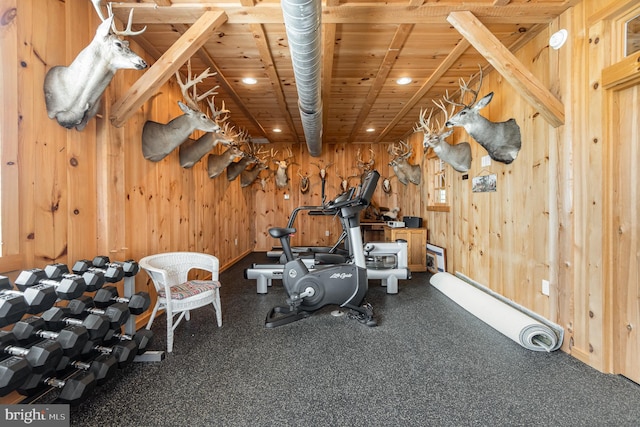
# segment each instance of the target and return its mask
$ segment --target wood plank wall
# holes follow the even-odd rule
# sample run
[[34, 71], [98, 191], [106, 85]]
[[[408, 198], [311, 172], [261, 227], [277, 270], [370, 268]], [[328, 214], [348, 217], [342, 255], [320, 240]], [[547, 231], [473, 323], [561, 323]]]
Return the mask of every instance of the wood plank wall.
[[[355, 155], [359, 148], [365, 161], [373, 149], [376, 167], [385, 178], [391, 176], [386, 145], [326, 145], [321, 158], [309, 158], [304, 144], [293, 145], [294, 163], [289, 170], [290, 186], [276, 190], [272, 176], [263, 189], [258, 183], [241, 190], [238, 180], [230, 183], [222, 176], [210, 181], [203, 161], [190, 170], [180, 169], [176, 152], [157, 164], [143, 160], [140, 147], [141, 130], [145, 120], [167, 121], [178, 114], [179, 90], [170, 82], [120, 129], [113, 128], [108, 121], [109, 107], [140, 75], [135, 71], [119, 71], [106, 94], [101, 118], [94, 119], [83, 132], [65, 130], [46, 116], [42, 92], [44, 74], [52, 65], [67, 63], [92, 37], [98, 22], [88, 2], [81, 0], [30, 2], [2, 1], [17, 8], [16, 29], [18, 58], [6, 58], [20, 96], [4, 98], [4, 108], [18, 110], [19, 170], [19, 205], [12, 217], [19, 228], [22, 268], [40, 267], [51, 262], [71, 263], [77, 259], [106, 253], [115, 259], [134, 258], [161, 251], [194, 250], [216, 254], [224, 266], [253, 250], [266, 251], [275, 243], [267, 232], [268, 227], [284, 225], [295, 206], [320, 204], [321, 186], [316, 163], [329, 164], [326, 194], [331, 198], [339, 192], [340, 178], [357, 174]], [[401, 214], [424, 217], [431, 243], [447, 248], [448, 270], [461, 272], [563, 326], [567, 332], [562, 349], [597, 369], [609, 371], [611, 355], [607, 294], [602, 271], [603, 215], [602, 155], [605, 125], [598, 112], [603, 106], [599, 71], [611, 63], [612, 26], [596, 15], [609, 5], [621, 9], [633, 2], [617, 0], [584, 0], [549, 24], [549, 28], [516, 53], [519, 60], [565, 104], [566, 125], [551, 128], [495, 71], [486, 75], [482, 93], [495, 92], [494, 100], [481, 114], [497, 122], [514, 116], [521, 127], [523, 146], [517, 160], [510, 166], [494, 162], [484, 169], [479, 160], [487, 153], [462, 131], [455, 131], [454, 141], [468, 140], [472, 143], [474, 160], [468, 181], [449, 168], [450, 211], [446, 212], [427, 211], [427, 186], [403, 185], [392, 179], [393, 194], [387, 196], [379, 188], [373, 200], [380, 206], [401, 207]], [[300, 220], [293, 244], [332, 245], [341, 230], [337, 220], [327, 217]], [[471, 178], [487, 174], [497, 174], [496, 193], [472, 193]], [[552, 31], [566, 27], [571, 34], [567, 45], [558, 51], [549, 50], [548, 39]], [[311, 189], [306, 195], [300, 194], [298, 171], [311, 175]], [[418, 134], [411, 139], [415, 153], [412, 163], [424, 161]], [[541, 295], [541, 280], [551, 281], [551, 296]], [[137, 282], [140, 291], [149, 288], [142, 274]], [[625, 107], [638, 110], [637, 104]]]
[[[356, 160], [359, 152], [362, 160], [366, 162], [373, 158], [375, 168], [381, 175], [381, 180], [391, 178], [392, 191], [388, 194], [384, 193], [380, 182], [372, 200], [377, 207], [401, 207], [400, 215], [420, 216], [421, 210], [420, 188], [412, 184], [404, 187], [394, 176], [389, 164], [388, 144], [347, 144], [327, 145], [323, 147], [323, 155], [317, 158], [309, 156], [306, 144], [295, 144], [292, 150], [294, 156], [292, 165], [288, 168], [289, 184], [286, 188], [280, 189], [276, 188], [272, 172], [264, 191], [258, 183], [253, 185], [256, 196], [256, 251], [266, 251], [279, 244], [268, 233], [269, 227], [286, 225], [293, 210], [299, 206], [317, 206], [322, 204], [322, 182], [319, 172], [321, 167], [326, 168], [325, 194], [327, 202], [341, 193], [341, 181], [346, 177], [349, 186], [357, 186], [363, 169], [358, 169]], [[291, 243], [295, 245], [308, 245], [331, 246], [337, 239], [342, 229], [338, 218], [317, 216], [309, 217], [306, 212], [301, 212], [297, 217], [294, 225], [298, 230]], [[410, 163], [419, 162], [422, 157], [421, 138], [412, 137], [413, 156], [409, 159]], [[305, 195], [300, 192], [300, 175], [310, 175], [310, 189]], [[280, 158], [284, 147], [276, 146]], [[404, 196], [413, 192], [415, 197]], [[269, 175], [264, 171], [263, 176]], [[330, 235], [326, 236], [328, 230]]]
[[[145, 161], [141, 151], [141, 133], [145, 120], [165, 122], [181, 114], [176, 102], [182, 98], [173, 78], [121, 128], [112, 127], [108, 119], [111, 105], [141, 76], [141, 71], [123, 70], [118, 72], [105, 93], [100, 114], [81, 132], [65, 129], [47, 117], [42, 86], [46, 72], [54, 65], [69, 64], [81, 49], [91, 41], [99, 22], [91, 3], [84, 0], [3, 2], [3, 8], [16, 7], [16, 17], [11, 26], [3, 30], [17, 34], [17, 54], [4, 69], [17, 77], [19, 99], [4, 99], [4, 108], [19, 112], [17, 123], [6, 124], [18, 127], [19, 205], [13, 211], [12, 220], [20, 231], [21, 268], [41, 267], [52, 262], [71, 264], [78, 259], [108, 254], [113, 260], [139, 259], [148, 254], [169, 251], [198, 251], [217, 255], [222, 266], [229, 265], [252, 250], [254, 245], [253, 192], [240, 188], [239, 180], [229, 183], [224, 176], [209, 180], [204, 160], [189, 169], [180, 168], [177, 150], [159, 163]], [[138, 290], [147, 290], [149, 286], [145, 273], [137, 277]], [[133, 42], [131, 48], [151, 63], [152, 59]]]
[[[566, 332], [562, 349], [591, 366], [604, 372], [614, 372], [612, 360], [615, 355], [611, 332], [611, 309], [619, 303], [611, 300], [612, 283], [607, 283], [605, 274], [610, 267], [603, 264], [605, 193], [603, 151], [612, 141], [606, 141], [608, 123], [603, 115], [602, 70], [620, 58], [621, 44], [615, 18], [637, 6], [635, 2], [584, 0], [549, 24], [549, 28], [517, 52], [518, 59], [564, 103], [566, 119], [565, 125], [553, 129], [494, 72], [486, 76], [482, 94], [495, 91], [493, 102], [481, 113], [495, 122], [514, 117], [521, 126], [523, 146], [518, 158], [511, 166], [494, 163], [488, 168], [480, 168], [480, 157], [487, 153], [472, 141], [474, 160], [469, 178], [489, 173], [497, 174], [497, 193], [471, 193], [469, 181], [464, 181], [457, 175], [450, 179], [451, 209], [448, 213], [426, 211], [430, 242], [448, 248], [448, 271], [459, 271], [513, 300], [562, 325]], [[549, 49], [548, 37], [560, 28], [568, 29], [570, 35], [567, 44], [558, 51]], [[551, 293], [548, 298], [541, 293], [541, 279], [551, 281]], [[639, 106], [628, 101], [620, 110], [639, 111]], [[630, 179], [628, 170], [614, 170], [621, 180]], [[470, 140], [466, 133], [455, 132], [454, 141]]]

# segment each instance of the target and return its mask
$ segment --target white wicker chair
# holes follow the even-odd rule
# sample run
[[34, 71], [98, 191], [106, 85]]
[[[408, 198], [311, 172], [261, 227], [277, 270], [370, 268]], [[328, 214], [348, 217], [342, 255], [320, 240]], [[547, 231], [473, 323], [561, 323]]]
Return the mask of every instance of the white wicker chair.
[[[167, 320], [167, 352], [172, 352], [174, 331], [183, 318], [190, 319], [190, 310], [212, 304], [215, 310], [218, 327], [222, 326], [222, 318], [219, 288], [219, 260], [213, 255], [191, 252], [173, 252], [147, 256], [140, 260], [139, 264], [150, 276], [158, 294], [156, 303], [146, 328], [150, 328], [159, 309], [165, 309]], [[188, 272], [194, 268], [211, 272], [211, 280], [188, 280]], [[175, 322], [173, 317], [180, 315]]]

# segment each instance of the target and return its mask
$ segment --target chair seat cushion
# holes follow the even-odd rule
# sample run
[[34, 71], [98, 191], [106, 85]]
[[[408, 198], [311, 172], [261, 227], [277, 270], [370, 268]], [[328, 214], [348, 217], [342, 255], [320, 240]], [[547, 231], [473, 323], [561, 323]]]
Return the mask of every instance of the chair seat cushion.
[[[182, 300], [207, 291], [217, 289], [221, 286], [219, 281], [190, 280], [179, 285], [171, 287], [171, 299]], [[164, 288], [158, 292], [158, 297], [162, 298], [166, 298], [166, 294]]]

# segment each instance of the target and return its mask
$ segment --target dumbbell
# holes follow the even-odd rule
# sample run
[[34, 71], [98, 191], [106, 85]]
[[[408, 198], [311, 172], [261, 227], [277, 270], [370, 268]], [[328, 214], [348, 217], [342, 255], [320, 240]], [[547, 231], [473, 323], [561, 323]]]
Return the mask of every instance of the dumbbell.
[[138, 331], [133, 335], [119, 333], [118, 331], [110, 330], [104, 338], [104, 342], [109, 344], [115, 342], [115, 340], [120, 341], [132, 341], [136, 343], [137, 349], [137, 354], [141, 354], [145, 353], [148, 346], [151, 342], [153, 338], [153, 333], [151, 330], [143, 329]]
[[12, 291], [12, 287], [9, 279], [5, 276], [0, 276], [0, 289], [5, 289], [10, 292], [0, 291], [0, 327], [6, 326], [20, 320], [26, 312], [28, 308], [23, 293], [16, 291]]
[[53, 340], [60, 344], [65, 354], [71, 357], [79, 355], [82, 351], [84, 346], [89, 339], [89, 335], [87, 330], [84, 326], [78, 325], [74, 325], [68, 326], [56, 332], [46, 330], [46, 325], [45, 320], [39, 317], [32, 317], [16, 322], [12, 330], [17, 340], [25, 342], [37, 337]]
[[119, 297], [117, 288], [113, 286], [106, 286], [97, 291], [93, 298], [96, 307], [105, 308], [116, 302], [127, 304], [129, 310], [131, 314], [136, 315], [142, 314], [144, 312], [149, 308], [151, 300], [149, 294], [146, 292], [139, 292], [127, 298], [123, 297]]
[[58, 364], [63, 355], [63, 350], [60, 344], [54, 341], [48, 340], [42, 340], [35, 343], [27, 348], [18, 346], [18, 342], [14, 334], [8, 331], [0, 331], [0, 353], [21, 357], [25, 359], [33, 372], [42, 372]]
[[85, 313], [92, 314], [104, 315], [109, 318], [112, 329], [120, 329], [120, 327], [126, 323], [130, 316], [130, 313], [127, 305], [123, 303], [115, 303], [103, 309], [96, 308], [93, 300], [90, 296], [85, 295], [70, 301], [67, 306], [70, 314], [75, 316], [80, 315], [84, 315]]
[[116, 265], [110, 265], [105, 268], [95, 267], [91, 261], [84, 259], [75, 262], [72, 268], [72, 271], [77, 274], [83, 274], [89, 271], [102, 273], [105, 281], [107, 282], [114, 283], [118, 282], [125, 277], [125, 273], [122, 266]]
[[[93, 292], [101, 288], [105, 282], [104, 273], [96, 270], [94, 271], [87, 271], [81, 274], [86, 284], [85, 292]], [[70, 274], [67, 264], [58, 263], [46, 265], [44, 269], [46, 276], [50, 279], [59, 280], [65, 277], [74, 277], [80, 273]]]
[[64, 379], [60, 379], [53, 376], [55, 372], [52, 368], [50, 371], [42, 373], [32, 373], [27, 379], [22, 386], [18, 387], [17, 391], [21, 394], [31, 397], [47, 386], [53, 387], [61, 390], [59, 395], [55, 402], [67, 404], [74, 406], [78, 405], [88, 398], [94, 389], [97, 383], [96, 375], [93, 372], [81, 370], [76, 371], [68, 377]]
[[90, 314], [83, 318], [83, 320], [71, 317], [70, 309], [59, 307], [53, 307], [40, 314], [49, 329], [58, 330], [70, 325], [83, 325], [88, 331], [90, 340], [103, 339], [109, 330], [110, 328], [110, 322], [106, 316], [94, 314]]
[[123, 270], [126, 277], [135, 276], [139, 271], [139, 264], [135, 261], [131, 259], [124, 261], [110, 261], [109, 256], [97, 256], [93, 259], [92, 263], [94, 267], [102, 268], [106, 268], [110, 266], [120, 266]]
[[28, 378], [31, 373], [31, 368], [25, 358], [16, 356], [11, 356], [0, 361], [0, 396], [5, 396], [15, 390], [19, 386], [24, 383], [25, 379]]
[[27, 288], [23, 291], [14, 290], [7, 276], [0, 276], [0, 327], [6, 326], [20, 320], [25, 313], [36, 314], [41, 312], [53, 306], [58, 298], [54, 288], [48, 285], [37, 285]]
[[65, 371], [71, 368], [92, 372], [95, 375], [98, 386], [103, 384], [115, 375], [118, 365], [117, 359], [114, 355], [101, 353], [91, 360], [86, 361], [78, 360], [73, 360], [67, 356], [63, 356], [58, 364], [57, 371]]
[[138, 353], [137, 352], [137, 346], [135, 342], [125, 340], [109, 346], [97, 341], [90, 341], [85, 345], [85, 349], [83, 350], [83, 354], [91, 354], [95, 352], [111, 355], [115, 357], [119, 368], [123, 368], [132, 363]]
[[83, 294], [86, 288], [86, 284], [84, 280], [81, 276], [68, 277], [64, 277], [58, 280], [48, 279], [44, 270], [36, 268], [35, 269], [25, 270], [21, 272], [15, 280], [15, 284], [23, 293], [27, 288], [41, 284], [53, 286], [58, 298], [67, 300], [75, 298]]
[[10, 356], [0, 361], [0, 396], [4, 396], [11, 392], [23, 383], [32, 372], [42, 372], [56, 365], [63, 356], [62, 348], [58, 343], [48, 340], [39, 341], [28, 348], [18, 346], [18, 342], [13, 334], [7, 331], [0, 331], [0, 352]]

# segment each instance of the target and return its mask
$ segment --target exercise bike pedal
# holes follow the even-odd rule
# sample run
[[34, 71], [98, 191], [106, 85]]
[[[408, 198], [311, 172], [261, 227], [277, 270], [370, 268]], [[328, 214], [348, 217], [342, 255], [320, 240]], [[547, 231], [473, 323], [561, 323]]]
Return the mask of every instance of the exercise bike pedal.
[[265, 321], [265, 328], [273, 328], [288, 324], [300, 320], [304, 319], [310, 316], [310, 312], [296, 310], [292, 310], [291, 307], [280, 306], [276, 306], [271, 309], [267, 315]]

